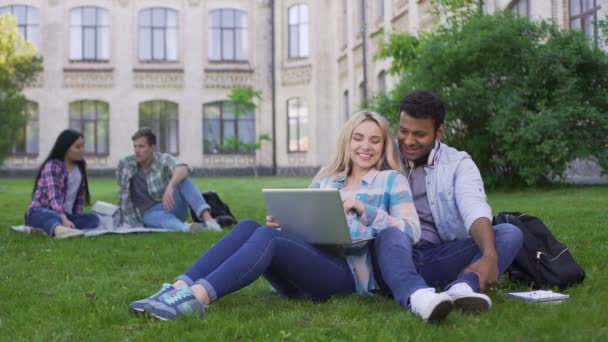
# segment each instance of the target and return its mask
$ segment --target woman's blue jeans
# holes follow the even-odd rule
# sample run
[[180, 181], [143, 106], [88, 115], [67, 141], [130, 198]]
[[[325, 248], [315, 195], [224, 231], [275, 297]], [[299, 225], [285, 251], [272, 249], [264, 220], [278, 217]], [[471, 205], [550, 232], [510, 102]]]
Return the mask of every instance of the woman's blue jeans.
[[174, 208], [170, 211], [165, 211], [162, 202], [156, 204], [145, 211], [142, 215], [144, 226], [150, 227], [183, 231], [188, 231], [188, 225], [187, 221], [188, 215], [188, 209], [192, 208], [198, 217], [206, 210], [210, 208], [204, 199], [200, 191], [193, 182], [190, 177], [186, 177], [182, 182], [174, 187], [173, 197], [174, 203]]
[[[59, 214], [54, 210], [47, 208], [30, 208], [26, 214], [25, 219], [26, 225], [44, 230], [47, 235], [53, 236], [54, 230], [56, 226], [62, 223]], [[96, 228], [99, 224], [99, 218], [96, 214], [90, 213], [83, 213], [81, 214], [66, 214], [67, 218], [73, 223], [76, 229], [89, 229]]]
[[262, 225], [252, 220], [242, 220], [227, 235], [208, 250], [182, 275], [178, 278], [190, 285], [197, 283], [206, 288], [212, 301], [245, 287], [263, 275], [280, 294], [290, 298], [309, 298], [313, 300], [325, 300], [334, 295], [353, 293], [356, 289], [353, 275], [345, 258], [334, 255], [312, 245], [289, 233]]

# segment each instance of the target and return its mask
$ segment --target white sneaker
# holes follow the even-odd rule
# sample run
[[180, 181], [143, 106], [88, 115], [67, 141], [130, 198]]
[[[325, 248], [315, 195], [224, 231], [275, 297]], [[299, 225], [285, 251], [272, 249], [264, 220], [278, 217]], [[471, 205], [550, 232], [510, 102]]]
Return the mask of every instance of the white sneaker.
[[433, 321], [438, 321], [442, 320], [451, 312], [453, 305], [451, 297], [444, 292], [436, 293], [434, 288], [425, 288], [415, 291], [410, 297], [410, 308], [413, 313], [419, 316], [424, 320]]
[[195, 222], [194, 223], [190, 223], [188, 226], [188, 231], [191, 233], [195, 233], [200, 232], [205, 230], [205, 228], [202, 224]]
[[474, 314], [489, 310], [492, 304], [491, 299], [486, 295], [481, 293], [477, 293], [465, 282], [452, 285], [446, 292], [451, 298], [454, 303], [454, 305], [464, 313], [472, 313]]
[[217, 222], [217, 221], [212, 218], [206, 221], [205, 220], [205, 225], [207, 228], [208, 229], [212, 231], [222, 231], [221, 227], [220, 226]]
[[57, 239], [64, 239], [77, 236], [81, 236], [84, 235], [84, 232], [80, 230], [71, 228], [61, 225], [57, 225], [54, 230], [54, 238]]

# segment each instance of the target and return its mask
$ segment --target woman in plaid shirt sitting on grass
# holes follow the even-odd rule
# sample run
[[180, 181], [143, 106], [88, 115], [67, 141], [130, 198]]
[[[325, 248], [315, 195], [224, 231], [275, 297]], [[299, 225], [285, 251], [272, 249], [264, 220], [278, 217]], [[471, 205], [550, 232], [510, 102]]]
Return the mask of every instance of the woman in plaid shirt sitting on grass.
[[[131, 311], [144, 313], [161, 320], [175, 319], [188, 314], [204, 315], [212, 302], [246, 286], [262, 276], [282, 295], [291, 298], [306, 298], [314, 300], [325, 300], [334, 295], [368, 292], [376, 287], [369, 249], [370, 241], [341, 247], [342, 253], [332, 254], [287, 232], [277, 229], [278, 223], [271, 217], [267, 217], [266, 226], [251, 220], [243, 220], [228, 234], [205, 253], [172, 284], [164, 284], [159, 292], [147, 298], [133, 302], [128, 306]], [[385, 228], [396, 227], [407, 234], [415, 242], [420, 238], [420, 225], [407, 180], [400, 172], [400, 166], [395, 145], [386, 120], [376, 113], [361, 112], [352, 116], [340, 133], [336, 154], [330, 163], [319, 172], [313, 181], [312, 187], [339, 189], [353, 239], [373, 237]]]
[[81, 133], [72, 129], [68, 129], [61, 132], [57, 138], [48, 156], [42, 164], [37, 175], [32, 195], [32, 200], [25, 217], [26, 224], [35, 228], [42, 229], [48, 236], [60, 239], [76, 236], [84, 234], [80, 229], [96, 228], [99, 223], [99, 217], [91, 213], [83, 213], [83, 203], [90, 204], [90, 197], [84, 158], [84, 139]]

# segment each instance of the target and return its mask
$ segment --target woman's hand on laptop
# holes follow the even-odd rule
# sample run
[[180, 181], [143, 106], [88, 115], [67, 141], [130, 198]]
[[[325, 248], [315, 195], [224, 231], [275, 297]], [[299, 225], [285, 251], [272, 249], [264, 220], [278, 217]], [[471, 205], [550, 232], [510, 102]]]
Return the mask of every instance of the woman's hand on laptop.
[[364, 212], [364, 204], [359, 200], [355, 198], [350, 198], [344, 201], [343, 200], [343, 205], [344, 211], [347, 215], [350, 211], [355, 213], [359, 216], [362, 216]]
[[280, 224], [276, 221], [274, 217], [268, 215], [267, 217], [266, 215], [266, 226], [273, 228], [279, 229], [280, 228]]

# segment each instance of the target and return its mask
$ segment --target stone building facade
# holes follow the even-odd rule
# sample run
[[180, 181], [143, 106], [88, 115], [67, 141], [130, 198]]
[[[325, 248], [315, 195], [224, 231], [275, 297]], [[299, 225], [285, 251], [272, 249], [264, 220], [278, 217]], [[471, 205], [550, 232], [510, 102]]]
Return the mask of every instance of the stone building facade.
[[[386, 73], [391, 61], [374, 59], [382, 40], [395, 31], [419, 32], [431, 28], [438, 20], [429, 14], [429, 0], [0, 0], [0, 12], [16, 15], [20, 31], [36, 44], [44, 59], [44, 69], [37, 81], [25, 90], [32, 116], [29, 124], [1, 169], [4, 173], [21, 174], [31, 173], [44, 159], [59, 132], [69, 126], [84, 132], [89, 169], [111, 175], [119, 159], [132, 152], [131, 134], [143, 125], [150, 126], [159, 134], [159, 150], [172, 153], [202, 174], [247, 174], [257, 165], [263, 172], [280, 174], [311, 174], [331, 156], [337, 132], [350, 115], [357, 111], [363, 98], [392, 87], [397, 81]], [[602, 0], [489, 0], [484, 2], [484, 11], [490, 13], [502, 7], [533, 18], [553, 18], [560, 26], [579, 28], [596, 37], [590, 18], [605, 17]], [[246, 84], [262, 91], [262, 99], [254, 113], [235, 115], [226, 102], [230, 89]], [[257, 150], [235, 147], [234, 142], [253, 143], [260, 134], [269, 134], [274, 140], [262, 142]]]

